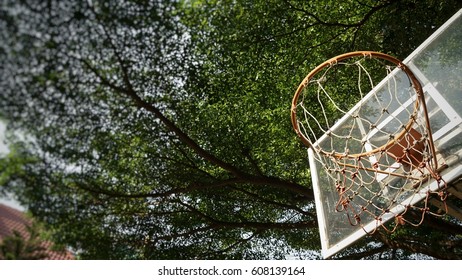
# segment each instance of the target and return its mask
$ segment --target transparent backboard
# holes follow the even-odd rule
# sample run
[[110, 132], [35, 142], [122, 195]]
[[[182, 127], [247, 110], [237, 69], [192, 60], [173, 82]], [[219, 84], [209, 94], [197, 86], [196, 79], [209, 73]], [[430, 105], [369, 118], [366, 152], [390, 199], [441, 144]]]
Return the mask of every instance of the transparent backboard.
[[[462, 41], [462, 10], [460, 10], [410, 55], [403, 61], [414, 73], [422, 85], [424, 91], [432, 133], [438, 160], [445, 168], [439, 173], [448, 184], [462, 176]], [[312, 149], [308, 149], [311, 173], [315, 195], [317, 212], [322, 246], [322, 254], [324, 258], [329, 257], [355, 242], [382, 224], [394, 218], [397, 213], [404, 211], [404, 205], [413, 205], [419, 203], [426, 196], [427, 192], [436, 190], [440, 187], [435, 180], [429, 180], [422, 185], [417, 192], [410, 187], [409, 192], [403, 191], [396, 200], [395, 205], [389, 214], [384, 214], [379, 222], [371, 216], [364, 216], [361, 222], [363, 226], [352, 226], [343, 212], [335, 210], [339, 195], [331, 177], [323, 175], [324, 171], [319, 161], [319, 156]], [[361, 101], [363, 107], [374, 108], [376, 102], [387, 99], [387, 92], [379, 85]], [[415, 100], [407, 96], [390, 107], [390, 113], [398, 115], [409, 106], [413, 106]], [[382, 180], [386, 180], [385, 175], [381, 179], [380, 174], [377, 178], [377, 188], [383, 188]], [[340, 120], [337, 127], [341, 129], [343, 123], [348, 123], [348, 117]], [[322, 148], [324, 138], [320, 138], [314, 145]], [[408, 182], [397, 180], [388, 184], [407, 184]], [[390, 125], [386, 119], [378, 121], [384, 125]], [[382, 84], [387, 84], [384, 80]]]

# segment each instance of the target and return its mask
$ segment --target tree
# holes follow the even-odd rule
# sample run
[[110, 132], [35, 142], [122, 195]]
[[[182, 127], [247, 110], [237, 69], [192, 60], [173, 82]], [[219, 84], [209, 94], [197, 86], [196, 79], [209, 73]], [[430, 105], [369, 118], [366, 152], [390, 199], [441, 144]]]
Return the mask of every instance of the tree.
[[40, 235], [40, 229], [37, 223], [33, 223], [33, 224], [26, 226], [26, 237], [17, 231], [13, 231], [13, 234], [4, 238], [0, 243], [0, 260], [35, 260], [46, 259], [48, 256], [47, 249], [44, 245], [44, 241]]
[[[359, 47], [392, 52], [401, 56], [410, 52], [453, 12], [453, 2], [426, 1], [424, 5], [417, 5], [412, 1], [368, 1], [339, 4], [335, 1], [203, 1], [50, 1], [39, 3], [25, 1], [7, 1], [2, 8], [2, 29], [0, 51], [4, 65], [1, 69], [0, 115], [9, 121], [9, 131], [21, 130], [27, 137], [17, 137], [12, 156], [2, 160], [3, 184], [28, 206], [33, 214], [50, 226], [55, 235], [55, 242], [72, 246], [84, 258], [177, 258], [232, 259], [283, 258], [289, 254], [302, 254], [306, 257], [316, 257], [319, 244], [313, 196], [309, 180], [309, 170], [301, 144], [291, 129], [288, 109], [294, 88], [308, 69], [334, 54]], [[408, 253], [420, 253], [441, 258], [426, 246], [409, 248], [409, 239], [416, 241], [426, 232], [422, 229], [402, 232], [396, 237], [377, 235], [351, 249], [345, 256], [374, 258], [381, 254], [406, 258]], [[460, 257], [460, 244], [447, 249], [455, 257]], [[409, 20], [408, 29], [397, 28], [395, 21]], [[382, 243], [381, 250], [371, 247], [369, 240]], [[459, 228], [448, 221], [438, 221], [441, 226]], [[420, 16], [432, 10], [437, 16], [431, 18]], [[438, 247], [438, 236], [427, 241]], [[403, 256], [392, 253], [399, 249]]]

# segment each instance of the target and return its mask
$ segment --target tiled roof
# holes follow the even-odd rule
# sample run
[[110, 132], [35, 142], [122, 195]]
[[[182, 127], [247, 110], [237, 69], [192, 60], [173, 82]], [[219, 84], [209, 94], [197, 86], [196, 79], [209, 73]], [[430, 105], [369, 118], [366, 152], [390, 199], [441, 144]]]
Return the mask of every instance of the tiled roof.
[[26, 234], [26, 225], [30, 225], [30, 221], [25, 217], [24, 213], [15, 209], [2, 204], [0, 204], [0, 242], [4, 237], [12, 235], [14, 230], [18, 231], [22, 235]]
[[[0, 244], [3, 239], [14, 234], [12, 232], [16, 231], [25, 238], [28, 238], [29, 234], [27, 227], [31, 225], [31, 219], [27, 218], [25, 214], [20, 211], [10, 207], [0, 203]], [[67, 260], [74, 259], [74, 257], [68, 250], [62, 251], [58, 251], [52, 250], [53, 243], [49, 241], [45, 241], [40, 245], [46, 249], [45, 253], [48, 256], [43, 259], [52, 260]]]

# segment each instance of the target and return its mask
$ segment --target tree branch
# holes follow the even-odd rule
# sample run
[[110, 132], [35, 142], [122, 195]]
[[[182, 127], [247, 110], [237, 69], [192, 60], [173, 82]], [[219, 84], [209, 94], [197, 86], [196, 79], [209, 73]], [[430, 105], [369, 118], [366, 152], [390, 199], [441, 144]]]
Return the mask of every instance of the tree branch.
[[232, 188], [249, 196], [270, 205], [273, 205], [279, 207], [293, 210], [303, 215], [306, 215], [312, 217], [310, 218], [316, 219], [316, 216], [312, 213], [304, 210], [296, 206], [278, 202], [262, 198], [262, 197], [256, 194], [240, 188], [234, 187], [232, 187]]
[[214, 227], [212, 226], [208, 226], [204, 227], [201, 227], [193, 229], [189, 231], [175, 234], [160, 236], [156, 237], [153, 241], [154, 244], [160, 241], [161, 240], [169, 241], [170, 240], [181, 237], [190, 236], [197, 233], [208, 231], [214, 229]]
[[[212, 254], [217, 255], [225, 253], [235, 248], [241, 244], [245, 243], [253, 239], [258, 233], [263, 232], [260, 230], [258, 230], [257, 233], [252, 233], [249, 237], [245, 238], [238, 239], [237, 241], [221, 250], [217, 251], [213, 251]], [[204, 253], [203, 258], [205, 258], [209, 255], [205, 254]]]
[[249, 221], [239, 222], [219, 221], [207, 215], [188, 204], [181, 201], [176, 201], [181, 205], [188, 209], [194, 214], [204, 219], [208, 223], [215, 228], [246, 228], [258, 230], [277, 229], [287, 230], [292, 229], [305, 229], [318, 227], [316, 221], [303, 221], [291, 223], [265, 222], [253, 222]]
[[[102, 83], [115, 91], [128, 97], [132, 100], [136, 107], [143, 109], [151, 113], [165, 125], [169, 131], [173, 132], [179, 139], [182, 142], [190, 148], [197, 154], [209, 162], [222, 168], [237, 177], [243, 176], [243, 172], [231, 165], [221, 160], [202, 148], [173, 122], [168, 118], [156, 107], [142, 99], [136, 92], [130, 81], [129, 71], [123, 60], [117, 48], [114, 44], [110, 35], [103, 24], [100, 24], [103, 30], [104, 34], [110, 45], [117, 61], [120, 70], [122, 75], [122, 79], [125, 87], [118, 86], [112, 83], [106, 78], [94, 67], [86, 60], [81, 60], [101, 81]], [[91, 6], [92, 11], [95, 15], [96, 19], [99, 19], [98, 15]]]
[[365, 251], [357, 252], [343, 256], [339, 258], [335, 258], [335, 259], [346, 260], [356, 260], [372, 256], [376, 254], [381, 253], [389, 249], [386, 245], [383, 244], [375, 248]]
[[392, 249], [400, 249], [405, 250], [412, 253], [419, 253], [434, 257], [438, 259], [461, 259], [461, 256], [458, 254], [453, 252], [452, 249], [445, 249], [444, 244], [439, 243], [439, 246], [429, 246], [428, 242], [433, 243], [434, 245], [434, 240], [428, 239], [429, 240], [419, 239], [415, 237], [397, 237], [392, 239], [389, 235], [379, 232], [378, 237], [382, 242]]
[[378, 11], [392, 4], [402, 0], [390, 0], [386, 1], [381, 4], [376, 6], [370, 7], [370, 9], [364, 16], [360, 21], [353, 23], [331, 22], [322, 20], [322, 19], [313, 13], [301, 8], [295, 7], [289, 0], [285, 0], [286, 4], [292, 9], [303, 13], [309, 17], [313, 18], [317, 24], [333, 27], [339, 27], [350, 28], [359, 27], [365, 24], [370, 18], [374, 14]]
[[[107, 78], [94, 66], [88, 60], [80, 59], [85, 66], [99, 79], [101, 83], [114, 91], [131, 99], [135, 106], [140, 109], [143, 109], [152, 114], [164, 124], [167, 129], [178, 137], [179, 140], [206, 161], [232, 174], [235, 178], [228, 182], [221, 182], [227, 185], [230, 183], [249, 183], [257, 185], [266, 185], [278, 187], [283, 187], [290, 191], [300, 194], [310, 199], [314, 197], [311, 190], [301, 185], [283, 180], [279, 178], [263, 176], [264, 175], [257, 176], [251, 175], [220, 159], [203, 148], [186, 133], [167, 117], [154, 105], [143, 100], [136, 92], [130, 81], [129, 70], [124, 62], [106, 29], [103, 27], [106, 38], [109, 42], [120, 70], [122, 74], [123, 86], [116, 85]], [[218, 187], [223, 184], [217, 183]]]

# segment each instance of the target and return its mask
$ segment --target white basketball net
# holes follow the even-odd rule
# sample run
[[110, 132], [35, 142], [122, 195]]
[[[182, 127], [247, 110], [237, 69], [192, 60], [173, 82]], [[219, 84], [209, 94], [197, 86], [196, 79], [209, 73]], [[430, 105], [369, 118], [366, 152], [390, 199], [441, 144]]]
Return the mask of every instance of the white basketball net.
[[[371, 52], [355, 52], [336, 57], [320, 65], [309, 74], [298, 88], [292, 104], [292, 120], [294, 128], [305, 144], [314, 150], [317, 160], [323, 168], [321, 176], [328, 176], [339, 194], [336, 210], [346, 212], [351, 225], [361, 225], [365, 215], [370, 215], [379, 222], [384, 214], [388, 214], [399, 205], [403, 205], [395, 214], [395, 224], [387, 229], [394, 231], [398, 225], [406, 222], [417, 226], [421, 224], [425, 214], [438, 214], [430, 209], [428, 202], [431, 192], [418, 206], [405, 203], [406, 199], [418, 192], [429, 179], [436, 179], [442, 187], [437, 196], [444, 202], [446, 196], [445, 185], [438, 173], [438, 161], [431, 136], [429, 121], [421, 86], [413, 74], [404, 64], [392, 57], [383, 54]], [[413, 208], [414, 218], [403, 215]]]

